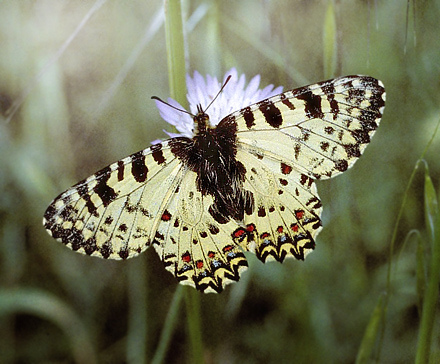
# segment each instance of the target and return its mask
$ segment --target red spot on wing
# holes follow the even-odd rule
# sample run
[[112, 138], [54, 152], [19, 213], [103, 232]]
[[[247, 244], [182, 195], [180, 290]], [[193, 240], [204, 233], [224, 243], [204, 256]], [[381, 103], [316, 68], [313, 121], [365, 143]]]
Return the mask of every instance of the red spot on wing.
[[298, 220], [300, 220], [304, 217], [304, 213], [305, 214], [303, 210], [297, 210], [296, 212], [295, 210], [295, 215]]
[[281, 172], [284, 174], [290, 174], [292, 170], [292, 167], [284, 163], [281, 163]]
[[204, 265], [202, 260], [198, 260], [196, 263], [196, 267], [199, 269], [201, 269], [203, 266]]
[[208, 253], [208, 257], [210, 258], [214, 258], [215, 257], [215, 253], [211, 251], [209, 252]]
[[283, 231], [283, 227], [281, 226], [280, 226], [277, 228], [277, 232], [280, 233], [284, 232]]
[[234, 233], [234, 237], [238, 238], [242, 236], [244, 236], [242, 235], [246, 233], [247, 232], [243, 229], [241, 228], [237, 230]]
[[294, 232], [298, 232], [299, 229], [298, 224], [294, 223], [296, 224], [292, 224], [291, 227], [291, 228]]
[[161, 219], [163, 220], [161, 221], [168, 221], [170, 220], [172, 216], [170, 212], [167, 210], [165, 210], [162, 215]]
[[189, 252], [187, 252], [182, 255], [182, 259], [185, 263], [189, 263], [192, 259], [191, 260], [191, 256]]
[[223, 252], [225, 252], [225, 253], [233, 250], [233, 246], [232, 245], [228, 245], [223, 248]]
[[255, 229], [256, 228], [254, 224], [249, 224], [246, 226], [246, 230], [249, 232], [253, 232]]

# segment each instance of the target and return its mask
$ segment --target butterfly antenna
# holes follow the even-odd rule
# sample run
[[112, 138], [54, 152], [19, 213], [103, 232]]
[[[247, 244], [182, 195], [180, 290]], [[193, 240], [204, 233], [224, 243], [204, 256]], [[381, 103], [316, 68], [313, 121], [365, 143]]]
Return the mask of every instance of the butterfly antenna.
[[163, 100], [156, 96], [152, 96], [151, 99], [156, 100], [178, 111], [188, 114], [192, 117], [194, 117], [194, 115], [188, 111], [184, 109], [181, 109], [172, 105], [167, 102], [163, 101]]
[[229, 75], [226, 79], [222, 86], [215, 97], [212, 100], [209, 104], [204, 111], [205, 113], [218, 97], [221, 93], [231, 78], [231, 75]]

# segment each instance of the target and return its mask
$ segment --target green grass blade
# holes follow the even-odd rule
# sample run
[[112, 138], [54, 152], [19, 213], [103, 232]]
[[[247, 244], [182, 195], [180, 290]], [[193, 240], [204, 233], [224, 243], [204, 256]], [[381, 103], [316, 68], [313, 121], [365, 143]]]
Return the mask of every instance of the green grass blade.
[[[413, 170], [407, 184], [394, 226], [389, 249], [389, 263], [387, 269], [386, 288], [386, 292], [391, 293], [391, 283], [392, 263], [394, 254], [394, 250], [397, 238], [399, 225], [403, 215], [404, 209], [407, 200], [409, 195], [409, 191], [415, 177], [420, 161], [422, 161], [429, 148], [432, 144], [440, 126], [440, 119], [435, 128], [431, 138], [428, 142]], [[379, 341], [378, 357], [379, 357], [382, 349], [382, 343], [384, 335], [385, 323], [381, 329], [381, 333]], [[384, 304], [386, 309], [388, 305], [389, 295], [387, 295]]]
[[429, 235], [429, 239], [434, 242], [434, 234], [436, 219], [438, 212], [438, 201], [436, 196], [436, 192], [432, 181], [430, 177], [428, 165], [425, 161], [425, 177], [424, 196], [425, 218], [426, 225], [426, 229]]
[[180, 306], [183, 295], [183, 291], [184, 287], [179, 284], [173, 297], [164, 325], [156, 351], [154, 356], [150, 364], [159, 364], [164, 363], [165, 355], [177, 320]]
[[429, 205], [424, 207], [430, 215], [430, 220], [434, 222], [433, 226], [433, 234], [434, 238], [432, 248], [430, 267], [430, 271], [423, 304], [421, 324], [419, 334], [416, 358], [416, 364], [428, 363], [430, 356], [432, 337], [433, 327], [435, 320], [435, 315], [438, 302], [440, 275], [440, 215], [437, 207], [437, 212], [434, 216], [432, 209], [435, 209], [436, 203], [432, 202], [436, 199], [435, 192], [433, 195], [434, 188], [431, 179], [425, 177], [425, 203]]
[[189, 335], [191, 351], [191, 356], [189, 362], [196, 364], [201, 363], [199, 364], [204, 364], [203, 357], [202, 337], [201, 332], [201, 323], [200, 316], [201, 318], [200, 305], [200, 297], [201, 293], [191, 288], [187, 288], [185, 296], [186, 304], [186, 309]]
[[427, 281], [426, 269], [427, 261], [426, 263], [425, 255], [424, 242], [419, 233], [418, 237], [419, 237], [417, 245], [416, 260], [416, 269], [417, 301], [417, 305], [419, 316], [420, 317], [422, 316], [423, 298], [425, 294], [426, 288], [426, 279]]
[[356, 364], [362, 364], [369, 363], [371, 355], [373, 351], [375, 344], [377, 338], [379, 334], [379, 330], [381, 326], [381, 323], [385, 315], [386, 305], [385, 294], [382, 294], [371, 316], [363, 337], [356, 359]]
[[55, 296], [44, 291], [33, 289], [0, 289], [0, 316], [5, 315], [11, 315], [23, 313], [36, 316], [52, 322], [62, 330], [70, 342], [73, 357], [75, 362], [81, 364], [93, 364], [97, 363], [97, 355], [92, 345], [92, 341], [88, 332], [80, 317], [72, 310], [70, 306]]
[[[168, 66], [171, 97], [178, 101], [184, 107], [188, 108], [186, 97], [187, 92], [185, 76], [186, 74], [184, 32], [182, 18], [182, 13], [180, 0], [167, 0], [165, 3], [165, 20], [167, 51]], [[186, 297], [187, 303], [187, 314], [191, 357], [193, 363], [202, 363], [202, 348], [199, 300], [200, 298], [198, 292], [188, 292]], [[154, 357], [152, 363], [162, 363], [177, 319], [183, 292], [183, 286], [179, 285], [174, 296], [159, 343], [158, 348]]]
[[129, 308], [128, 321], [127, 344], [127, 348], [126, 352], [128, 364], [143, 364], [147, 363], [146, 358], [147, 337], [148, 339], [147, 330], [147, 281], [145, 273], [146, 271], [146, 264], [145, 259], [138, 258], [130, 262], [128, 273], [128, 292]]
[[167, 56], [169, 77], [170, 91], [171, 97], [177, 101], [187, 109], [186, 90], [186, 82], [185, 77], [186, 73], [185, 54], [184, 36], [182, 16], [181, 5], [180, 0], [165, 0], [165, 26], [166, 36]]
[[333, 1], [329, 1], [325, 18], [323, 32], [323, 53], [324, 73], [325, 79], [334, 77], [336, 72], [337, 58], [337, 36], [336, 38], [337, 31], [335, 13]]

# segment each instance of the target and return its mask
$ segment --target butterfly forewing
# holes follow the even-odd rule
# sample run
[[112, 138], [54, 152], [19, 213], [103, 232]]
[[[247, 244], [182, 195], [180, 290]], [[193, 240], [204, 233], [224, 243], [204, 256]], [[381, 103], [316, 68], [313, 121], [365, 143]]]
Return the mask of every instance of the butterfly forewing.
[[137, 255], [146, 249], [153, 240], [152, 234], [159, 221], [171, 193], [178, 180], [182, 166], [180, 162], [171, 152], [166, 143], [139, 152], [107, 167], [75, 185], [55, 199], [45, 212], [43, 224], [52, 236], [74, 250], [84, 254], [113, 259], [124, 259]]
[[359, 158], [375, 131], [381, 118], [385, 102], [385, 91], [381, 82], [368, 76], [347, 76], [292, 90], [262, 101], [229, 116], [235, 119], [238, 125], [238, 144], [244, 144], [256, 154], [274, 154], [287, 163], [295, 163], [295, 169], [314, 178], [330, 178], [346, 170]]

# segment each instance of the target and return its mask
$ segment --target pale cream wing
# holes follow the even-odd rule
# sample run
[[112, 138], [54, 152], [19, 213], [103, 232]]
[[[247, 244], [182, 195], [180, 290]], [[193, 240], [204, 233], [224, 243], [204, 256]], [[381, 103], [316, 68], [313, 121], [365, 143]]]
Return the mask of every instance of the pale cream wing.
[[347, 170], [360, 156], [370, 141], [381, 119], [385, 103], [385, 89], [380, 81], [368, 76], [346, 76], [289, 91], [252, 105], [232, 114], [227, 118], [234, 118], [238, 126], [237, 140], [238, 144], [246, 145], [249, 151], [257, 156], [272, 155], [286, 163], [293, 163], [299, 172], [315, 179], [332, 177]]
[[236, 229], [233, 234], [235, 242], [245, 249], [254, 252], [261, 261], [276, 260], [281, 262], [287, 257], [294, 257], [301, 260], [315, 247], [314, 239], [321, 229], [321, 222], [320, 218], [322, 207], [317, 193], [316, 186], [312, 179], [298, 172], [293, 164], [287, 164], [282, 161], [271, 156], [256, 157], [247, 150], [245, 146], [241, 145], [236, 155], [246, 166], [247, 173], [244, 185], [245, 189], [252, 192], [254, 200], [254, 212], [250, 215], [245, 215], [244, 226]]
[[238, 225], [235, 221], [231, 220], [220, 223], [211, 216], [209, 209], [213, 202], [212, 196], [208, 195], [203, 196], [196, 188], [196, 173], [187, 171], [181, 180], [179, 187], [174, 191], [174, 195], [163, 214], [157, 229], [154, 247], [163, 261], [167, 270], [174, 274], [181, 283], [190, 285], [204, 292], [221, 292], [226, 285], [234, 281], [238, 281], [242, 272], [247, 268], [247, 261], [241, 249], [233, 242], [232, 233]]
[[134, 154], [107, 167], [75, 185], [54, 199], [44, 214], [43, 224], [52, 236], [70, 248], [81, 253], [108, 259], [124, 259], [136, 256], [152, 244], [156, 230], [162, 215], [182, 177], [182, 164], [171, 152], [166, 141]]

